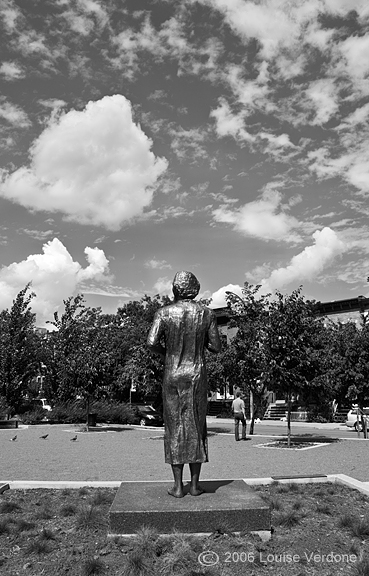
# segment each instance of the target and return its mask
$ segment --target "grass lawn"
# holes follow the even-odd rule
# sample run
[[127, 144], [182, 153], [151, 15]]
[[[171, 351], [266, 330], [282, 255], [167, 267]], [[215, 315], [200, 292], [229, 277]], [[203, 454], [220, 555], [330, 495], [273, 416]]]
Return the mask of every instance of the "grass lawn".
[[198, 575], [221, 576], [260, 576], [264, 575], [283, 576], [335, 576], [340, 575], [369, 576], [369, 499], [359, 492], [342, 486], [329, 484], [275, 484], [256, 488], [259, 495], [271, 504], [273, 533], [270, 541], [262, 542], [258, 536], [247, 534], [236, 535], [231, 533], [226, 525], [220, 526], [212, 536], [198, 538], [174, 533], [164, 538], [157, 535], [153, 530], [143, 527], [136, 537], [129, 539], [107, 537], [108, 511], [116, 493], [115, 489], [84, 488], [77, 490], [10, 490], [0, 495], [0, 573], [9, 576], [24, 575], [31, 576], [82, 576], [95, 575], [118, 576], [194, 576]]

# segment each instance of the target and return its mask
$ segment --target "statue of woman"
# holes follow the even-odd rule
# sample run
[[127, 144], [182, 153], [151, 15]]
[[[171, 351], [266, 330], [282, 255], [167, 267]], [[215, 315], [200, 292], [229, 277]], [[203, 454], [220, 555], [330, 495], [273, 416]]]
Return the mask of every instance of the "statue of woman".
[[173, 283], [174, 302], [157, 311], [147, 340], [150, 351], [163, 355], [165, 362], [163, 384], [163, 414], [165, 426], [164, 444], [165, 462], [171, 464], [174, 478], [174, 486], [167, 492], [178, 499], [184, 496], [183, 481], [183, 468], [185, 463], [189, 463], [191, 478], [190, 495], [199, 496], [203, 491], [199, 484], [199, 479], [202, 463], [208, 461], [207, 431], [206, 426], [207, 398], [207, 381], [205, 361], [205, 348], [212, 352], [219, 352], [221, 347], [215, 314], [212, 310], [194, 300], [201, 288], [197, 279], [192, 273], [183, 271], [176, 274]]

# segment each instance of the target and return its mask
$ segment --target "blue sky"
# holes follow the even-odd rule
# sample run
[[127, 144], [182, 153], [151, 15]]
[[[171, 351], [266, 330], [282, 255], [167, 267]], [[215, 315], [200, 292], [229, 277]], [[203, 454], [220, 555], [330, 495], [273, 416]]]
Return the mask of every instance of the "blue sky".
[[369, 180], [369, 4], [363, 0], [130, 0], [0, 0], [1, 13], [0, 110], [0, 308], [9, 306], [19, 290], [30, 280], [35, 292], [34, 308], [41, 326], [68, 296], [83, 292], [88, 303], [112, 312], [125, 302], [147, 294], [168, 293], [176, 270], [192, 270], [200, 280], [202, 296], [213, 298], [213, 306], [224, 306], [224, 290], [239, 291], [245, 281], [262, 284], [262, 290], [290, 292], [301, 284], [306, 297], [324, 301], [368, 294], [369, 250], [368, 206]]

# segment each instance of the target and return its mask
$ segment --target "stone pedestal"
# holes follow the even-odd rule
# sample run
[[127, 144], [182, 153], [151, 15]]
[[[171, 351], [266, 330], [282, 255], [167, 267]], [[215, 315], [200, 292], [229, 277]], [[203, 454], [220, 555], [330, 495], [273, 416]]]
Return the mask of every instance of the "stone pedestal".
[[172, 487], [172, 483], [160, 482], [123, 482], [120, 486], [114, 500], [109, 513], [110, 527], [110, 535], [131, 535], [143, 526], [153, 527], [161, 534], [168, 534], [174, 530], [184, 533], [212, 533], [217, 531], [246, 532], [261, 532], [270, 531], [270, 510], [268, 505], [258, 496], [256, 492], [241, 480], [215, 480], [211, 481], [201, 481], [201, 485], [207, 492], [197, 497], [190, 496], [187, 486], [185, 498], [177, 499], [167, 493], [168, 488]]

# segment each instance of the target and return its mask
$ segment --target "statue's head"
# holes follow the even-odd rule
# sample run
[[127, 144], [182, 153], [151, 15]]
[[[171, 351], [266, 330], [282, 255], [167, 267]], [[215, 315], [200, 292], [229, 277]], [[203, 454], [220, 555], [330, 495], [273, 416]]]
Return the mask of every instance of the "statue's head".
[[174, 278], [172, 288], [174, 296], [176, 300], [190, 299], [194, 299], [198, 294], [200, 289], [200, 285], [195, 275], [190, 272], [186, 271], [177, 272]]

